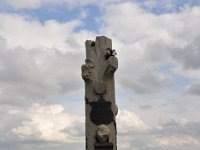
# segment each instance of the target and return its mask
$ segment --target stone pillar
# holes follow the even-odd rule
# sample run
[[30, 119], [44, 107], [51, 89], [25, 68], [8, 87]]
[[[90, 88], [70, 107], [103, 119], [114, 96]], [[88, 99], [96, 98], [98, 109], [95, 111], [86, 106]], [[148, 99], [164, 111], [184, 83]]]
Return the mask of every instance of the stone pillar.
[[118, 60], [115, 56], [116, 54], [115, 50], [112, 50], [112, 44], [111, 39], [104, 36], [100, 36], [95, 38], [97, 39], [94, 41], [87, 40], [85, 43], [86, 49], [86, 55], [85, 64], [81, 66], [82, 73], [82, 77], [85, 82], [85, 99], [86, 131], [86, 150], [117, 150], [116, 135], [116, 124], [115, 117], [118, 111], [117, 107], [115, 103], [115, 93], [114, 74], [118, 66]]

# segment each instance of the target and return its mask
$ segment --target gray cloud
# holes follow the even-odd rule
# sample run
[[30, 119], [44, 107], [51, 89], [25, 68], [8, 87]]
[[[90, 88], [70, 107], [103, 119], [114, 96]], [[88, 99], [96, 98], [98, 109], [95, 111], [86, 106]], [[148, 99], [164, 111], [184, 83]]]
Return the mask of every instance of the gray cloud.
[[186, 94], [195, 95], [199, 96], [200, 94], [200, 84], [198, 83], [193, 83], [195, 84], [191, 84], [184, 92]]
[[20, 47], [13, 49], [0, 49], [0, 81], [1, 85], [0, 92], [1, 102], [11, 101], [15, 102], [15, 101], [20, 99], [23, 101], [30, 100], [45, 99], [53, 95], [61, 94], [65, 94], [72, 91], [79, 89], [82, 85], [81, 86], [80, 71], [76, 68], [80, 68], [83, 59], [81, 53], [77, 52], [61, 52], [55, 49], [43, 50], [34, 49], [32, 50], [26, 50]]
[[[15, 149], [23, 150], [30, 149], [32, 150], [37, 149], [41, 150], [50, 149], [55, 149], [62, 150], [67, 148], [71, 148], [73, 150], [82, 149], [84, 146], [84, 140], [83, 136], [84, 132], [83, 129], [84, 127], [80, 117], [62, 112], [62, 106], [60, 105], [35, 105], [34, 108], [29, 108], [23, 109], [19, 107], [7, 105], [0, 105], [0, 118], [2, 123], [4, 123], [0, 125], [0, 148], [3, 148], [4, 150]], [[64, 141], [55, 140], [60, 138], [62, 138], [58, 136], [53, 138], [49, 137], [52, 140], [48, 140], [48, 135], [43, 138], [39, 138], [37, 137], [42, 136], [42, 132], [51, 133], [50, 136], [55, 136], [58, 132], [69, 135]], [[36, 131], [32, 131], [34, 135], [26, 135], [27, 131], [27, 127], [31, 127], [29, 128]], [[21, 131], [16, 133], [12, 131], [17, 127], [22, 127], [16, 129]], [[36, 130], [34, 130], [38, 128], [41, 132], [41, 134], [37, 134]], [[66, 126], [66, 130], [59, 131], [60, 129], [64, 129]], [[53, 125], [48, 127], [47, 123]], [[30, 123], [34, 121], [34, 125]], [[41, 128], [42, 125], [46, 128]], [[63, 123], [66, 124], [63, 127]], [[44, 130], [50, 130], [47, 132]], [[61, 110], [56, 110], [60, 108]], [[24, 129], [23, 124], [25, 127]]]
[[[120, 149], [128, 150], [132, 149], [139, 150], [180, 150], [178, 149], [186, 150], [190, 149], [195, 150], [200, 149], [199, 138], [199, 128], [200, 124], [198, 118], [198, 103], [192, 103], [185, 97], [178, 96], [179, 91], [172, 87], [172, 76], [163, 72], [158, 72], [154, 71], [154, 67], [159, 67], [170, 62], [174, 63], [181, 67], [183, 71], [190, 70], [199, 71], [199, 37], [199, 8], [182, 8], [183, 10], [177, 13], [158, 15], [145, 11], [129, 1], [125, 3], [118, 2], [107, 6], [104, 13], [103, 25], [100, 31], [113, 39], [113, 48], [117, 49], [119, 60], [119, 70], [117, 70], [117, 84], [123, 87], [122, 92], [130, 89], [135, 92], [123, 93], [138, 100], [137, 102], [149, 100], [147, 102], [155, 109], [149, 109], [150, 105], [140, 104], [138, 112], [142, 117], [133, 114], [136, 113], [125, 113], [120, 118], [118, 136], [118, 144]], [[23, 105], [25, 104], [29, 106], [34, 102], [41, 103], [52, 96], [59, 95], [64, 95], [77, 90], [84, 86], [80, 76], [80, 67], [84, 59], [84, 54], [78, 50], [85, 47], [79, 43], [87, 39], [92, 34], [85, 30], [73, 34], [73, 25], [77, 27], [80, 23], [76, 22], [72, 23], [77, 25], [62, 24], [60, 27], [59, 22], [53, 21], [47, 22], [43, 25], [38, 22], [32, 21], [26, 21], [23, 17], [16, 16], [9, 17], [2, 14], [4, 21], [1, 22], [4, 28], [1, 31], [5, 39], [0, 38], [0, 99], [2, 108], [0, 107], [0, 116], [2, 123], [0, 126], [0, 147], [4, 150], [14, 149], [21, 150], [47, 150], [62, 150], [66, 149], [77, 150], [84, 148], [84, 141], [79, 143], [64, 143], [41, 140], [39, 135], [26, 137], [26, 139], [21, 138], [25, 133], [26, 127], [31, 127], [32, 132], [40, 127], [42, 123], [30, 117], [24, 116], [28, 112]], [[60, 133], [69, 134], [75, 137], [83, 136], [83, 126], [78, 122], [74, 122], [71, 126], [64, 128], [64, 124]], [[198, 94], [198, 84], [193, 84], [188, 89], [188, 93], [193, 94]], [[21, 29], [13, 27], [13, 23], [20, 24], [29, 31], [22, 35]], [[196, 122], [188, 121], [178, 121], [171, 116], [175, 116], [181, 120], [184, 117], [194, 120], [194, 114], [197, 118]], [[173, 119], [161, 120], [158, 125], [156, 121], [160, 116], [169, 116]], [[126, 106], [133, 109], [137, 108], [138, 104], [127, 102]], [[64, 103], [70, 108], [71, 104], [70, 96], [66, 96], [67, 102]], [[37, 118], [46, 119], [41, 112]], [[160, 92], [166, 89], [172, 90], [164, 94]], [[59, 47], [60, 47], [68, 52], [59, 52]], [[28, 35], [33, 35], [27, 40], [32, 42], [26, 44]], [[53, 26], [55, 30], [44, 30]], [[6, 46], [6, 40], [13, 41]], [[155, 125], [148, 127], [148, 121]], [[148, 95], [144, 98], [141, 96], [154, 93], [154, 95]], [[39, 31], [46, 31], [38, 34], [35, 34]], [[148, 114], [144, 111], [144, 109], [148, 109]], [[57, 128], [57, 122], [55, 118], [54, 121]], [[47, 113], [52, 111], [47, 108]], [[13, 19], [18, 17], [18, 21]], [[168, 105], [164, 106], [165, 101]], [[45, 41], [45, 46], [41, 47], [44, 43]], [[139, 130], [146, 129], [142, 132]], [[15, 31], [19, 31], [17, 35]], [[21, 36], [23, 40], [19, 40]], [[54, 118], [50, 115], [50, 119]]]
[[0, 145], [3, 150], [9, 150], [13, 149], [22, 150], [28, 150], [26, 149], [33, 150], [56, 150], [64, 150], [68, 149], [73, 150], [81, 150], [85, 147], [84, 144], [84, 143], [77, 144], [71, 143], [64, 144], [56, 143], [51, 143], [39, 140], [20, 141], [19, 141], [15, 139], [12, 140], [14, 141], [10, 140], [6, 142], [0, 142]]
[[161, 75], [148, 71], [147, 72], [143, 72], [134, 76], [131, 78], [121, 78], [121, 81], [120, 81], [122, 85], [131, 89], [132, 89], [138, 93], [143, 94], [149, 94], [158, 92], [164, 89], [165, 88], [170, 87], [172, 84], [169, 78], [166, 77], [168, 76], [163, 75], [159, 74]]
[[121, 149], [129, 150], [132, 149], [142, 150], [149, 149], [147, 150], [160, 149], [166, 150], [169, 149], [175, 150], [182, 149], [186, 150], [190, 147], [191, 150], [196, 150], [200, 147], [200, 143], [199, 141], [200, 137], [199, 130], [199, 124], [200, 122], [186, 122], [182, 121], [180, 122], [174, 119], [170, 119], [166, 120], [161, 120], [160, 122], [160, 126], [158, 127], [154, 127], [150, 128], [144, 132], [140, 132], [136, 134], [130, 131], [130, 132], [126, 134], [122, 134], [119, 132], [118, 144]]
[[139, 108], [145, 110], [151, 109], [153, 107], [151, 105], [147, 104], [139, 104]]
[[[152, 131], [152, 134], [161, 135], [159, 136], [167, 137], [174, 136], [181, 137], [188, 136], [192, 137], [198, 141], [199, 141], [200, 137], [200, 122], [191, 122], [187, 120], [182, 120], [178, 121], [174, 119], [170, 119], [163, 121], [164, 120], [160, 121], [160, 125], [162, 125], [158, 128], [154, 128]], [[200, 143], [197, 144], [200, 146]]]
[[188, 70], [193, 69], [191, 70], [200, 69], [200, 58], [199, 60], [200, 56], [200, 37], [196, 37], [191, 43], [186, 46], [182, 48], [178, 48], [173, 50], [172, 53], [173, 58], [181, 64], [184, 69]]

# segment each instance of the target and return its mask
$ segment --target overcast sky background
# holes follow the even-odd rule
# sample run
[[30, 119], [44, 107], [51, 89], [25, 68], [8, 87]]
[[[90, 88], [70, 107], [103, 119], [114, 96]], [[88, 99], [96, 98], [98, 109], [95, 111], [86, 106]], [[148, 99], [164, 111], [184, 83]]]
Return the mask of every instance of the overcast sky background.
[[113, 40], [113, 48], [117, 51], [119, 62], [119, 67], [115, 75], [116, 85], [116, 100], [120, 111], [117, 117], [118, 139], [118, 150], [200, 150], [200, 0], [98, 0], [0, 0], [0, 7], [0, 133], [0, 150], [85, 150], [84, 131], [84, 83], [81, 77], [80, 67], [84, 63], [85, 55], [84, 41], [88, 39], [94, 40], [97, 35], [105, 35]]

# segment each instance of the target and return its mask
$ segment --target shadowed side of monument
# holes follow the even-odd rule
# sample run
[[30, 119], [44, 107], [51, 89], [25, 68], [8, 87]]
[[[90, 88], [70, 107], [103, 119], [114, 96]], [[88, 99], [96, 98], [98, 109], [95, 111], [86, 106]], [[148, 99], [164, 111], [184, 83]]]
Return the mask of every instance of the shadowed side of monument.
[[81, 66], [82, 73], [82, 77], [85, 82], [85, 99], [86, 131], [86, 150], [117, 150], [116, 135], [117, 134], [115, 117], [118, 111], [117, 106], [115, 103], [115, 89], [114, 74], [118, 66], [118, 60], [115, 56], [116, 54], [115, 50], [112, 50], [112, 40], [104, 36], [98, 36], [95, 41], [88, 40], [85, 42], [86, 50], [86, 55], [85, 64]]

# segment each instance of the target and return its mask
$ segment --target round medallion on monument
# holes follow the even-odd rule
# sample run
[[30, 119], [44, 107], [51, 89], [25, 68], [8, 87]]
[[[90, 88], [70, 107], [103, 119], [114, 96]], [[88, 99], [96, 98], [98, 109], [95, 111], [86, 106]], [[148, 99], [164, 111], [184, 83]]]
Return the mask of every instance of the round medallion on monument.
[[104, 83], [98, 82], [96, 84], [95, 82], [94, 91], [95, 93], [99, 95], [103, 95], [106, 91], [106, 87]]

